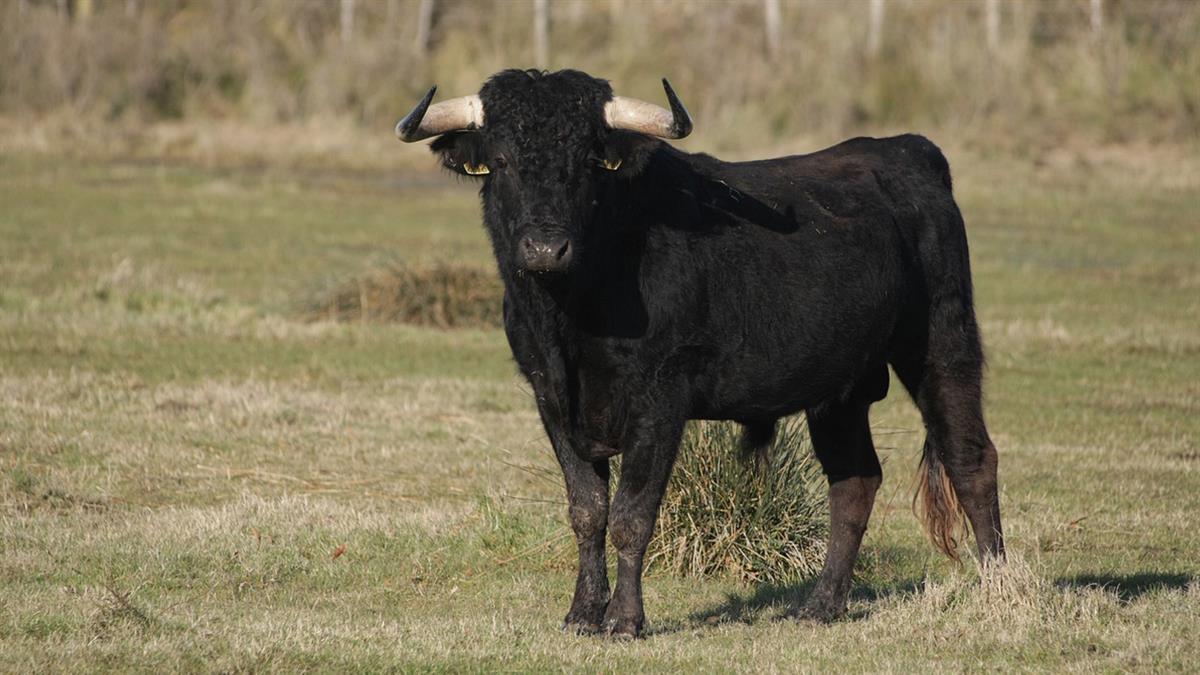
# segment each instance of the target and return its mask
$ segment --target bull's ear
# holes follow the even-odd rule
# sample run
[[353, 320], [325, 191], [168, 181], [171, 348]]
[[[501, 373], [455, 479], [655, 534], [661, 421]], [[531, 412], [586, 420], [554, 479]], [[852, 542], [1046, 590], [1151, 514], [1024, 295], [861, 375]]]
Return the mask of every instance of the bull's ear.
[[652, 153], [662, 142], [657, 139], [643, 134], [621, 131], [611, 131], [604, 142], [603, 155], [599, 160], [602, 167], [624, 177], [632, 177], [642, 173]]
[[462, 175], [479, 176], [488, 174], [491, 170], [485, 145], [479, 134], [475, 132], [451, 132], [438, 137], [430, 146], [433, 153], [439, 156], [443, 167]]

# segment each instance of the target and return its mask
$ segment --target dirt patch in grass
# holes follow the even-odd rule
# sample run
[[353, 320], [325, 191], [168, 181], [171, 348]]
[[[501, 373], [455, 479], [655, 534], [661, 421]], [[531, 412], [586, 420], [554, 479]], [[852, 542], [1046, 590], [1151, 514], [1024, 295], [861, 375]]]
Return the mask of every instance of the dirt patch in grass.
[[502, 325], [502, 284], [494, 271], [480, 267], [442, 263], [427, 267], [394, 265], [371, 271], [342, 283], [310, 306], [308, 313], [313, 320], [329, 319], [339, 321], [382, 322], [397, 322], [443, 328], [474, 327], [498, 327]]

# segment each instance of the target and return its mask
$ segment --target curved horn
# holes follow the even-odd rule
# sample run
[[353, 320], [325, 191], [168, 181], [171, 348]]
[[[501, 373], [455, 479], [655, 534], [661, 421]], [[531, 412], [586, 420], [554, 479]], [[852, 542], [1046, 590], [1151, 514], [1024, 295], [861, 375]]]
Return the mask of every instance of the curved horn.
[[430, 106], [430, 104], [437, 89], [434, 85], [411, 112], [398, 122], [395, 129], [396, 137], [405, 142], [413, 142], [452, 131], [478, 129], [484, 126], [484, 113], [482, 103], [478, 95], [471, 95], [448, 100]]
[[667, 79], [663, 78], [662, 82], [670, 107], [670, 111], [657, 105], [636, 99], [614, 96], [612, 100], [605, 104], [605, 123], [612, 129], [623, 129], [670, 139], [681, 139], [690, 134], [693, 127], [692, 121], [686, 109], [675, 93]]

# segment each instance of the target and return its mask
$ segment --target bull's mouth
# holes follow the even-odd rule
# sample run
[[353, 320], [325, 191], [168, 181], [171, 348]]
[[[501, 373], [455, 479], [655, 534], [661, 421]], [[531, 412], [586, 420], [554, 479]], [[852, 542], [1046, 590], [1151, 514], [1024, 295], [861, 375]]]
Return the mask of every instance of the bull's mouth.
[[565, 275], [569, 269], [566, 268], [521, 268], [521, 271], [526, 274], [535, 276], [539, 278], [556, 278]]
[[521, 271], [527, 274], [534, 275], [541, 277], [556, 277], [566, 274], [569, 270], [569, 266], [548, 266], [544, 267], [536, 266], [521, 266]]

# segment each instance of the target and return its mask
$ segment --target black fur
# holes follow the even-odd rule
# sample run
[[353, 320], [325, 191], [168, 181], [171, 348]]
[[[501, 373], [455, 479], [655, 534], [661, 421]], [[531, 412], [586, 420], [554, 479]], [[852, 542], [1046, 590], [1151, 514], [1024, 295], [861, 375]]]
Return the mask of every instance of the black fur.
[[[766, 445], [778, 417], [807, 410], [818, 455], [830, 479], [834, 516], [827, 567], [803, 614], [829, 619], [843, 611], [852, 566], [880, 474], [865, 414], [871, 403], [886, 396], [890, 362], [920, 406], [985, 554], [1001, 553], [994, 473], [986, 470], [990, 445], [978, 403], [982, 354], [975, 322], [965, 230], [950, 189], [949, 165], [937, 147], [923, 137], [857, 138], [810, 155], [737, 163], [682, 152], [657, 139], [605, 128], [602, 107], [613, 95], [608, 83], [579, 72], [502, 71], [480, 91], [487, 120], [482, 131], [445, 134], [431, 146], [450, 168], [483, 163], [492, 170], [481, 183], [484, 219], [505, 289], [505, 328], [519, 369], [532, 385], [543, 422], [566, 478], [572, 524], [579, 538], [580, 572], [567, 627], [637, 636], [643, 627], [640, 568], [686, 419], [735, 419], [747, 425], [746, 445]], [[575, 248], [568, 270], [537, 275], [522, 269], [517, 247], [522, 237], [565, 237]], [[618, 551], [617, 586], [610, 599], [605, 560], [605, 531]], [[623, 453], [623, 471], [610, 506], [607, 457]], [[603, 168], [603, 159], [622, 161], [616, 172]]]

